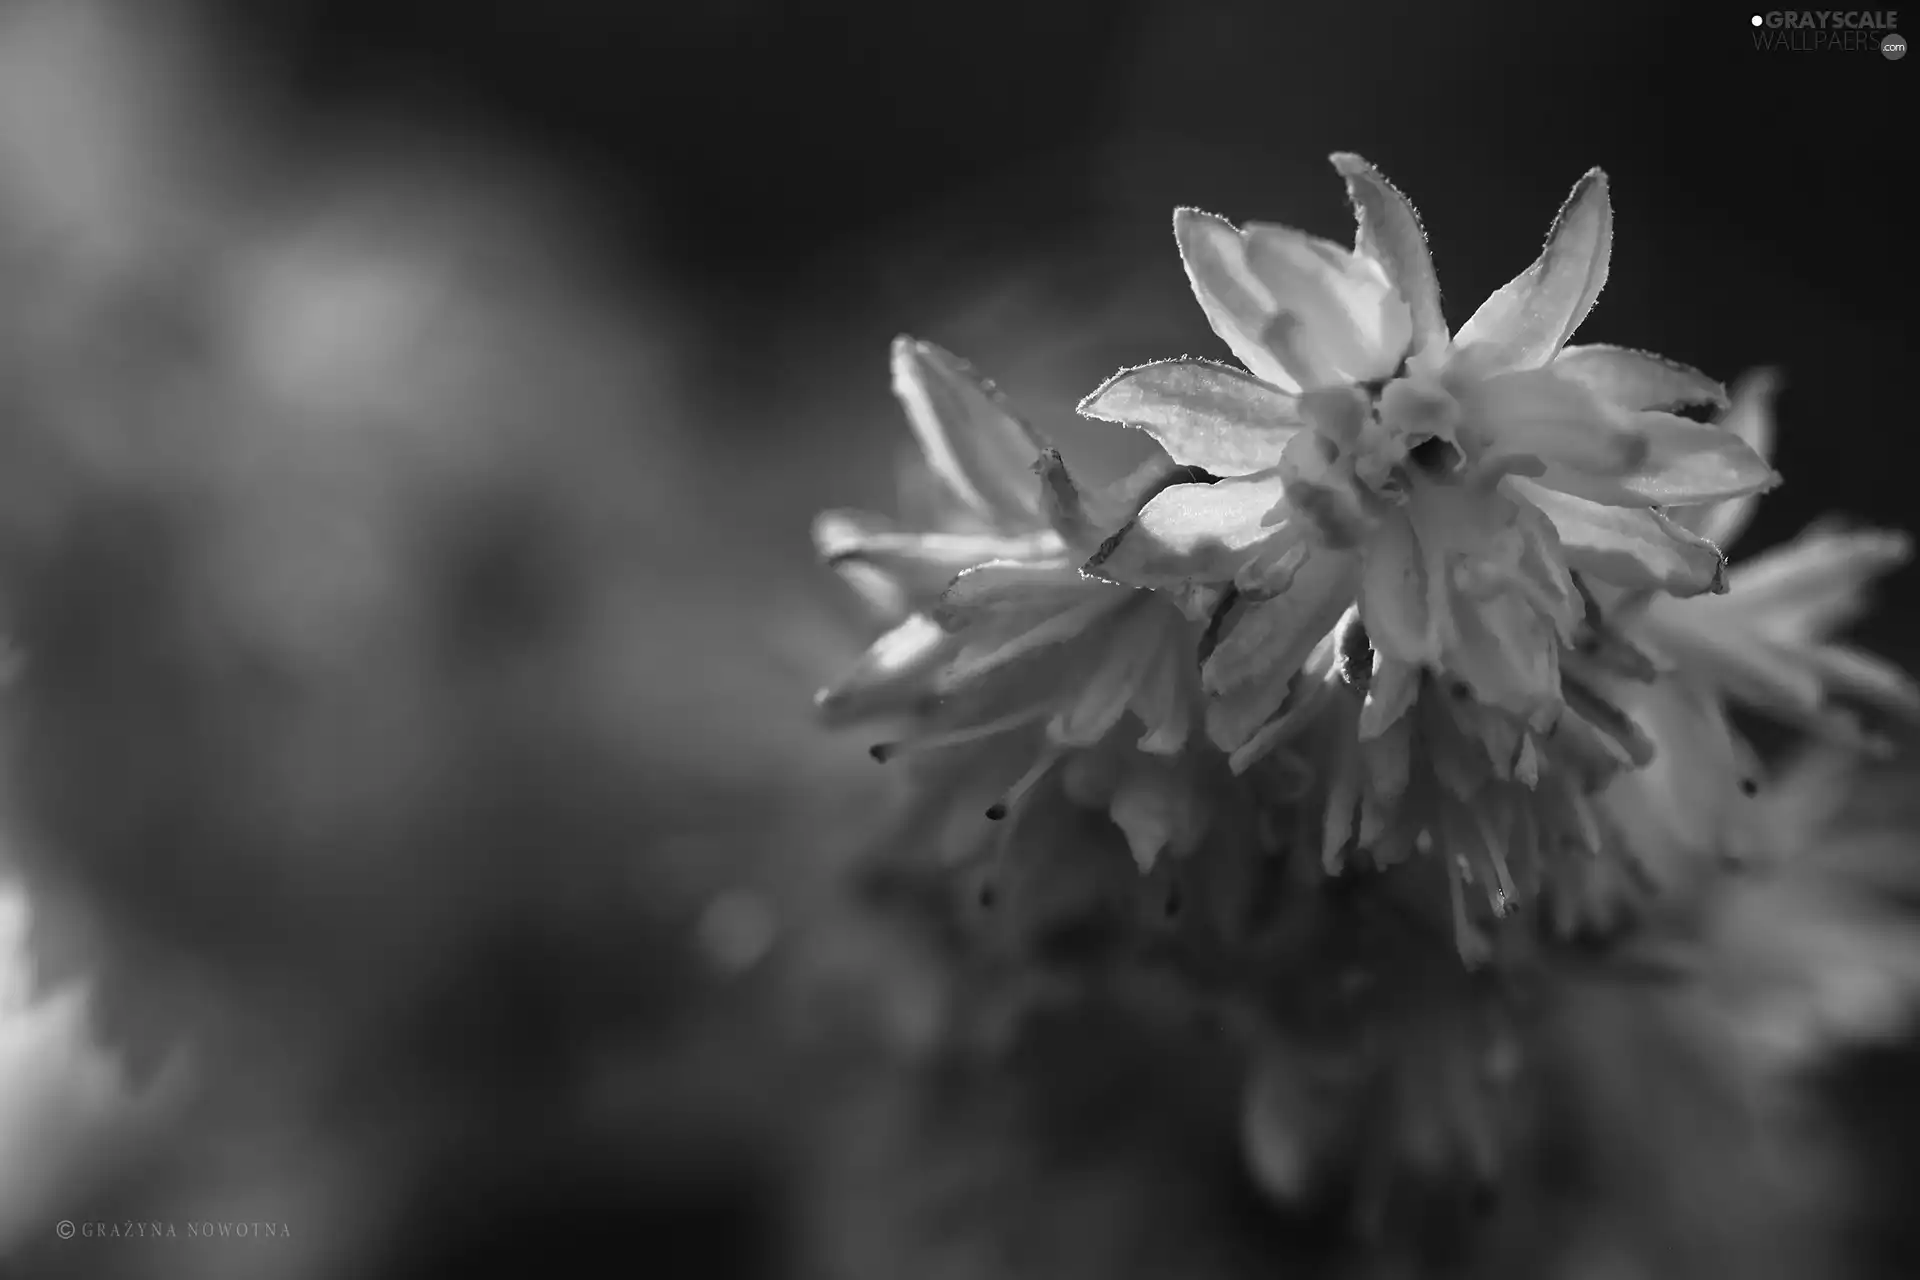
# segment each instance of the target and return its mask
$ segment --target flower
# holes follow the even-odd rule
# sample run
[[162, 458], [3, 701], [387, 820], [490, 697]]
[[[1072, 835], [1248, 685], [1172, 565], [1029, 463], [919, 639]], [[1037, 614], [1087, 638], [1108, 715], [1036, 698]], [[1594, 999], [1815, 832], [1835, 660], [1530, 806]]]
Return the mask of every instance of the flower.
[[[1744, 704], [1852, 749], [1884, 746], [1837, 697], [1910, 716], [1920, 712], [1920, 686], [1892, 664], [1834, 641], [1832, 637], [1862, 614], [1869, 582], [1907, 561], [1911, 544], [1904, 534], [1817, 524], [1793, 541], [1734, 567], [1725, 594], [1682, 601], [1652, 593], [1627, 593], [1601, 603], [1611, 631], [1644, 654], [1657, 679], [1635, 688], [1617, 682], [1608, 692], [1639, 719], [1661, 746], [1649, 767], [1618, 777], [1600, 800], [1603, 812], [1671, 889], [1693, 869], [1728, 856], [1761, 857], [1780, 842], [1781, 822], [1754, 799], [1761, 785], [1762, 765], [1729, 722], [1728, 703]], [[1774, 374], [1761, 370], [1738, 383], [1724, 426], [1765, 455], [1772, 451]], [[1750, 498], [1675, 513], [1675, 519], [1723, 545], [1732, 544], [1753, 514]]]
[[1356, 598], [1371, 643], [1390, 658], [1462, 680], [1478, 700], [1544, 731], [1562, 711], [1559, 651], [1572, 643], [1584, 610], [1570, 570], [1626, 586], [1697, 595], [1723, 586], [1720, 551], [1658, 509], [1755, 494], [1776, 477], [1740, 436], [1678, 415], [1678, 408], [1724, 404], [1724, 391], [1698, 371], [1640, 352], [1601, 346], [1565, 347], [1607, 279], [1612, 217], [1604, 174], [1590, 171], [1562, 207], [1538, 261], [1487, 301], [1455, 336], [1448, 333], [1424, 236], [1411, 205], [1364, 159], [1336, 154], [1360, 223], [1353, 251], [1281, 225], [1231, 223], [1189, 208], [1175, 213], [1175, 233], [1194, 292], [1213, 327], [1247, 368], [1176, 359], [1121, 372], [1082, 402], [1081, 413], [1148, 431], [1174, 459], [1216, 479], [1167, 487], [1087, 563], [1089, 571], [1132, 586], [1167, 587], [1230, 583], [1244, 602], [1230, 628], [1253, 633], [1246, 642], [1226, 633], [1204, 672], [1208, 692], [1240, 704], [1209, 721], [1216, 742], [1238, 749], [1283, 702], [1290, 679], [1323, 634]]
[[[1913, 544], [1905, 533], [1819, 523], [1786, 544], [1741, 563], [1729, 575], [1729, 590], [1718, 598], [1686, 601], [1639, 595], [1618, 608], [1617, 621], [1654, 659], [1699, 687], [1837, 740], [1859, 746], [1873, 745], [1852, 713], [1834, 703], [1837, 695], [1911, 715], [1920, 713], [1920, 684], [1891, 664], [1832, 639], [1864, 614], [1868, 584], [1909, 561]], [[1736, 389], [1734, 409], [1726, 425], [1764, 455], [1771, 451], [1773, 376], [1763, 373], [1750, 376]], [[1750, 519], [1754, 503], [1746, 497], [1681, 514], [1679, 518], [1723, 546], [1733, 543]]]
[[[892, 348], [894, 385], [937, 487], [925, 504], [933, 528], [914, 529], [865, 513], [828, 512], [816, 521], [815, 540], [827, 562], [844, 571], [879, 576], [908, 611], [818, 703], [829, 719], [842, 723], [887, 718], [903, 721], [902, 735], [872, 748], [877, 760], [979, 744], [985, 749], [950, 760], [944, 785], [957, 795], [987, 787], [986, 817], [1003, 819], [1060, 766], [1068, 795], [1108, 810], [1143, 869], [1164, 850], [1189, 853], [1205, 832], [1209, 812], [1191, 799], [1185, 748], [1201, 715], [1195, 653], [1205, 619], [1206, 592], [1189, 593], [1184, 610], [1169, 594], [1138, 590], [1084, 574], [1079, 566], [1177, 470], [1164, 456], [1105, 489], [1078, 484], [1059, 453], [1012, 415], [997, 392], [957, 358], [930, 344], [901, 337]], [[975, 810], [950, 823], [943, 844], [950, 858], [969, 855], [984, 835]]]
[[1568, 686], [1575, 703], [1547, 735], [1531, 734], [1525, 725], [1477, 701], [1463, 682], [1450, 683], [1374, 648], [1355, 607], [1302, 669], [1285, 711], [1248, 742], [1247, 751], [1272, 754], [1287, 768], [1312, 777], [1298, 810], [1298, 842], [1318, 851], [1326, 875], [1344, 871], [1351, 851], [1374, 870], [1396, 866], [1415, 852], [1440, 851], [1453, 934], [1461, 959], [1474, 968], [1491, 958], [1494, 945], [1479, 923], [1485, 915], [1500, 918], [1538, 896], [1550, 900], [1561, 933], [1570, 933], [1585, 917], [1576, 907], [1593, 893], [1594, 877], [1609, 882], [1641, 875], [1630, 850], [1609, 840], [1592, 797], [1615, 773], [1650, 761], [1655, 748], [1636, 723], [1576, 682]]

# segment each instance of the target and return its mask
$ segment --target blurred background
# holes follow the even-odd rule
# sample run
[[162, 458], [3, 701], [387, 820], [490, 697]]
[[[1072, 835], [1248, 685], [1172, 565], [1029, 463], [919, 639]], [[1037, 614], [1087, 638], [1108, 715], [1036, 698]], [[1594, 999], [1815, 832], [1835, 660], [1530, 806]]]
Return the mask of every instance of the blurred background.
[[[883, 362], [896, 332], [926, 337], [970, 358], [1078, 462], [1117, 470], [1073, 421], [1073, 402], [1120, 365], [1218, 349], [1187, 289], [1167, 227], [1179, 203], [1344, 237], [1351, 222], [1328, 152], [1365, 154], [1420, 206], [1454, 325], [1532, 258], [1566, 190], [1593, 164], [1611, 174], [1617, 232], [1609, 287], [1580, 337], [1658, 351], [1727, 378], [1758, 364], [1784, 370], [1779, 489], [1741, 550], [1778, 542], [1821, 514], [1913, 526], [1905, 374], [1915, 356], [1899, 131], [1919, 72], [1875, 55], [1756, 51], [1746, 9], [992, 0], [949, 8], [850, 3], [375, 0], [8, 0], [0, 9], [0, 631], [9, 641], [1, 842], [0, 1268], [16, 1276], [411, 1276], [633, 1256], [650, 1275], [829, 1277], [1246, 1274], [1319, 1244], [1275, 1237], [1236, 1171], [1230, 1072], [1207, 1048], [1130, 1043], [1140, 1074], [1088, 1095], [1074, 1086], [1119, 1030], [1090, 1026], [1026, 1102], [930, 1104], [878, 1064], [926, 1049], [944, 993], [929, 957], [847, 906], [840, 873], [895, 800], [862, 748], [810, 725], [810, 693], [866, 641], [869, 623], [812, 559], [807, 523], [821, 506], [890, 506], [903, 434]], [[1862, 1259], [1916, 1257], [1896, 1190], [1912, 1171], [1911, 1050], [1886, 1050], [1835, 1075], [1876, 1174], [1860, 1198]], [[59, 1222], [264, 1223], [247, 1240], [57, 1240]], [[1894, 578], [1862, 639], [1913, 666], [1920, 658], [1912, 572]], [[1038, 1220], [988, 1250], [965, 1223], [1039, 1187]], [[1003, 1129], [1026, 1145], [1024, 1183], [977, 1150]], [[1172, 1075], [1184, 1082], [1149, 1116], [1134, 1101]]]

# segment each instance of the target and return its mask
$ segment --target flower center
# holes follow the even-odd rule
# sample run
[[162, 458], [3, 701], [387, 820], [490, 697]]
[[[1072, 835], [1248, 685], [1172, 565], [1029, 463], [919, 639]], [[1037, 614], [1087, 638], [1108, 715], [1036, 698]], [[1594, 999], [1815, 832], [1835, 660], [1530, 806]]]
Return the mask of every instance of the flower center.
[[1370, 496], [1396, 505], [1405, 500], [1419, 480], [1445, 481], [1461, 473], [1467, 460], [1457, 432], [1461, 416], [1459, 404], [1434, 378], [1416, 373], [1380, 383], [1326, 388], [1307, 393], [1300, 402], [1303, 415], [1318, 437], [1334, 447], [1326, 452]]

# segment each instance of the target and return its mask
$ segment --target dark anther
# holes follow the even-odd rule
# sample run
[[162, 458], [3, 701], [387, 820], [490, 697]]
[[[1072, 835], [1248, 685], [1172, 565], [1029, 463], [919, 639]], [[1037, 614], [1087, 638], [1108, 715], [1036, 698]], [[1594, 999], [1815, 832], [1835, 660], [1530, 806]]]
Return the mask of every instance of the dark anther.
[[1351, 687], [1363, 694], [1369, 687], [1374, 658], [1374, 652], [1364, 626], [1357, 612], [1348, 616], [1339, 638], [1339, 660], [1342, 679]]
[[1431, 436], [1410, 449], [1407, 456], [1409, 463], [1419, 470], [1432, 475], [1447, 475], [1457, 469], [1463, 460], [1457, 447], [1440, 437]]
[[1472, 691], [1470, 686], [1464, 682], [1456, 681], [1450, 685], [1449, 692], [1455, 699], [1467, 700], [1472, 697]]
[[1759, 789], [1758, 781], [1750, 777], [1742, 777], [1739, 782], [1739, 788], [1743, 795], [1750, 797], [1757, 796]]
[[986, 882], [981, 885], [978, 892], [978, 901], [980, 906], [987, 909], [991, 909], [996, 905], [998, 898], [997, 887], [991, 882]]
[[1164, 903], [1164, 913], [1167, 919], [1177, 918], [1183, 908], [1183, 900], [1179, 889], [1176, 885], [1168, 893]]

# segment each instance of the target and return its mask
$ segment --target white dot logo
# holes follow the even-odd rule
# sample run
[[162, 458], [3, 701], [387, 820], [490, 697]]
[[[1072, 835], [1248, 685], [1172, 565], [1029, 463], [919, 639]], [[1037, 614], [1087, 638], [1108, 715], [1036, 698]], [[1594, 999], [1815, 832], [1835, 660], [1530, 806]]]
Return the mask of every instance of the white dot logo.
[[1761, 14], [1753, 14], [1750, 20], [1752, 26], [1759, 27], [1763, 25], [1764, 20]]

